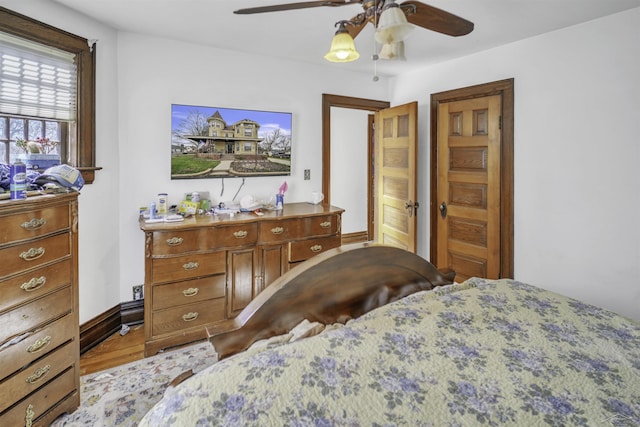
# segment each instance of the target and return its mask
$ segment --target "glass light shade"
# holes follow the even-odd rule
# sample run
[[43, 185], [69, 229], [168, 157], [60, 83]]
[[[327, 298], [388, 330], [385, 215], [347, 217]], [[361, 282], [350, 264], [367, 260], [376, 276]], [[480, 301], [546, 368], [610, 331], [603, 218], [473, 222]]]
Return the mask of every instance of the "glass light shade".
[[341, 32], [339, 29], [332, 41], [330, 51], [323, 57], [327, 60], [333, 62], [349, 62], [357, 60], [359, 58], [359, 54], [356, 50], [354, 40], [348, 32]]
[[408, 23], [405, 14], [399, 6], [392, 1], [391, 2], [387, 1], [386, 7], [380, 16], [377, 29], [375, 33], [375, 38], [378, 43], [385, 44], [390, 44], [402, 41], [406, 39], [410, 32], [414, 29], [413, 25]]
[[406, 60], [404, 48], [404, 42], [400, 41], [395, 43], [385, 44], [383, 45], [379, 54], [379, 59], [404, 61]]

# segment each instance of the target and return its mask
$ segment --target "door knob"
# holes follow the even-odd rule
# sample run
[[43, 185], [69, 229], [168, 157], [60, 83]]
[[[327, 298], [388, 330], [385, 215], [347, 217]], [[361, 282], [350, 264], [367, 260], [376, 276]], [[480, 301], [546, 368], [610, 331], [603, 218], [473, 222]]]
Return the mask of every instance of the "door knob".
[[405, 203], [405, 210], [406, 208], [409, 212], [409, 216], [410, 218], [413, 214], [414, 210], [418, 211], [417, 210], [419, 206], [419, 202], [416, 201], [414, 204], [412, 201], [409, 201]]
[[442, 202], [440, 206], [439, 207], [440, 212], [442, 219], [446, 219], [445, 218], [447, 214], [447, 206], [445, 202]]

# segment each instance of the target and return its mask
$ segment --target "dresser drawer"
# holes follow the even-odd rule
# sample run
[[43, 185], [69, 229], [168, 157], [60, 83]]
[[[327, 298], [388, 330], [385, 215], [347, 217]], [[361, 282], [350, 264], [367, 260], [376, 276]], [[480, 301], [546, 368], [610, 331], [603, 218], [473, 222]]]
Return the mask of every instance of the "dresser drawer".
[[216, 248], [221, 247], [235, 247], [249, 245], [254, 245], [257, 241], [258, 225], [254, 222], [230, 226], [221, 226], [212, 228], [209, 230], [213, 237], [213, 243]]
[[224, 297], [226, 284], [226, 276], [223, 274], [198, 279], [152, 286], [152, 291], [153, 311], [185, 304], [193, 303], [216, 298]]
[[162, 255], [181, 254], [189, 252], [208, 250], [214, 247], [213, 239], [210, 236], [209, 228], [200, 228], [202, 229], [191, 230], [169, 231], [153, 231], [153, 248], [152, 246], [153, 255]]
[[24, 366], [70, 340], [74, 337], [74, 332], [78, 326], [74, 316], [70, 314], [50, 324], [19, 342], [9, 346], [0, 352], [0, 379], [15, 372]]
[[325, 238], [320, 238], [294, 242], [290, 242], [289, 255], [289, 262], [296, 262], [305, 260], [310, 258], [313, 256], [333, 248], [339, 247], [341, 243], [341, 237], [338, 235]]
[[28, 273], [15, 276], [0, 283], [0, 295], [2, 295], [0, 302], [0, 312], [12, 306], [20, 304], [30, 299], [36, 298], [60, 287], [71, 283], [72, 277], [72, 264], [70, 258], [58, 263], [35, 270]]
[[191, 252], [204, 251], [227, 247], [233, 247], [256, 244], [258, 226], [254, 223], [247, 223], [245, 224], [229, 226], [205, 227], [200, 229], [188, 230], [166, 231], [153, 231], [153, 255], [164, 255], [181, 254]]
[[302, 237], [302, 221], [299, 219], [292, 219], [290, 220], [268, 221], [261, 221], [259, 224], [259, 229], [258, 240], [261, 244], [270, 243], [275, 243], [287, 241]]
[[27, 304], [16, 308], [1, 315], [0, 320], [1, 329], [0, 330], [0, 344], [7, 339], [32, 330], [38, 326], [42, 325], [66, 314], [72, 310], [73, 304], [73, 296], [71, 286], [67, 286], [53, 293], [34, 300]]
[[152, 335], [156, 336], [178, 332], [182, 331], [186, 329], [201, 326], [210, 323], [224, 320], [225, 316], [225, 297], [215, 299], [159, 311], [152, 312]]
[[317, 216], [305, 218], [303, 219], [305, 226], [305, 237], [332, 235], [338, 232], [340, 224], [340, 216], [336, 215], [324, 215], [322, 216]]
[[71, 366], [73, 365], [78, 355], [74, 354], [74, 346], [68, 344], [63, 347], [49, 354], [45, 357], [26, 367], [21, 371], [6, 380], [0, 384], [0, 411], [4, 411], [11, 403], [19, 400], [31, 393], [51, 380]]
[[152, 282], [157, 283], [174, 281], [199, 277], [216, 274], [224, 273], [226, 268], [226, 254], [223, 250], [219, 252], [196, 254], [166, 258], [154, 258], [152, 262]]
[[22, 244], [5, 248], [0, 250], [0, 277], [21, 272], [30, 269], [35, 268], [64, 257], [70, 255], [71, 251], [70, 245], [71, 245], [69, 234], [61, 234], [32, 241]]
[[[5, 426], [20, 426], [25, 425], [25, 421], [28, 413], [32, 413], [32, 421], [40, 417], [52, 407], [64, 399], [67, 395], [75, 390], [76, 384], [75, 382], [76, 374], [75, 366], [65, 372], [53, 382], [50, 382], [30, 396], [20, 402], [0, 417], [0, 425]], [[44, 425], [49, 425], [50, 423], [45, 422]], [[34, 422], [34, 426], [39, 425]], [[77, 391], [75, 396], [77, 400]], [[77, 407], [77, 404], [71, 407]]]
[[67, 204], [62, 206], [50, 207], [37, 210], [33, 210], [5, 216], [0, 218], [0, 244], [29, 239], [69, 228], [69, 208]]

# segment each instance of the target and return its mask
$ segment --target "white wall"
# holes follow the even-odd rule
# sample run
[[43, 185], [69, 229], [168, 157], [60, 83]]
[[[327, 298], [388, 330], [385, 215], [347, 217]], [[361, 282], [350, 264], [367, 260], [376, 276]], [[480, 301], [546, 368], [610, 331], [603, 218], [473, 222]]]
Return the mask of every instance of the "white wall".
[[367, 155], [368, 151], [368, 117], [372, 112], [364, 110], [335, 107], [331, 107], [331, 194], [331, 204], [339, 206], [345, 209], [342, 219], [342, 234], [366, 231], [368, 227], [368, 194], [369, 190], [368, 175], [368, 167], [370, 160]]
[[[419, 105], [419, 120], [421, 179], [420, 192], [424, 207], [429, 199], [429, 98], [432, 93], [514, 77], [515, 83], [515, 278], [593, 303], [636, 318], [640, 320], [640, 288], [637, 284], [640, 276], [640, 174], [637, 169], [640, 156], [637, 129], [640, 112], [640, 8], [410, 73], [395, 79], [391, 85], [392, 106], [418, 99]], [[424, 231], [419, 242], [419, 253], [428, 258], [428, 209], [420, 209], [420, 227]]]

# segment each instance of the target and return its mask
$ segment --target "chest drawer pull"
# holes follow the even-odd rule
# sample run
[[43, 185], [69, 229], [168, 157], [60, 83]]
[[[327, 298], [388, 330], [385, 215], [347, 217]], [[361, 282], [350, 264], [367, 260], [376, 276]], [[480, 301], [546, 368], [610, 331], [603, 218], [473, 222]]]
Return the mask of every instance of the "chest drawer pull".
[[275, 227], [271, 229], [272, 234], [277, 235], [282, 234], [284, 232], [284, 228], [282, 227]]
[[30, 261], [35, 260], [43, 256], [45, 252], [45, 248], [41, 247], [39, 248], [31, 248], [27, 251], [23, 252], [19, 255], [19, 257], [26, 261]]
[[33, 404], [29, 404], [25, 412], [25, 427], [32, 427], [33, 421], [35, 417], [35, 412], [33, 408]]
[[178, 246], [182, 244], [184, 240], [183, 238], [179, 237], [173, 237], [166, 240], [167, 245], [172, 246]]
[[40, 351], [46, 347], [51, 341], [51, 336], [46, 336], [46, 337], [39, 339], [34, 343], [27, 348], [27, 352], [32, 353], [36, 353]]
[[183, 269], [189, 271], [199, 268], [199, 263], [197, 262], [188, 262], [190, 263], [183, 264]]
[[320, 226], [323, 228], [330, 228], [331, 226], [331, 221], [326, 221], [321, 223], [320, 222]]
[[199, 314], [198, 312], [190, 312], [188, 313], [183, 315], [182, 318], [185, 322], [188, 322], [196, 320]]
[[44, 217], [39, 219], [35, 218], [33, 218], [29, 221], [25, 222], [21, 224], [21, 227], [27, 230], [34, 230], [39, 228], [45, 225], [47, 221]]
[[40, 289], [46, 282], [46, 276], [42, 276], [38, 278], [35, 277], [31, 278], [28, 282], [25, 282], [19, 287], [23, 290], [27, 292], [31, 292]]
[[182, 292], [185, 297], [189, 297], [196, 296], [199, 292], [199, 288], [195, 288], [191, 287], [191, 288], [186, 289]]
[[37, 382], [46, 376], [49, 372], [51, 368], [50, 364], [45, 366], [36, 370], [32, 376], [31, 374], [28, 378], [27, 376], [26, 382], [30, 384], [33, 384]]
[[312, 246], [311, 245], [310, 249], [312, 252], [317, 253], [321, 251], [322, 251], [322, 245], [317, 244]]
[[233, 233], [234, 237], [238, 238], [239, 239], [245, 238], [248, 236], [248, 232], [244, 230], [242, 230]]

